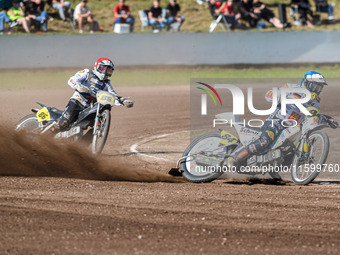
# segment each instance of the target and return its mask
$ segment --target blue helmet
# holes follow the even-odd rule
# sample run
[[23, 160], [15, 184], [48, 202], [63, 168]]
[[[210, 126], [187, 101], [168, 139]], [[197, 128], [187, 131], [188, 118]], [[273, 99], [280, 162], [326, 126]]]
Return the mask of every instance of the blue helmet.
[[324, 85], [328, 85], [325, 79], [321, 73], [314, 71], [307, 71], [301, 81], [300, 87], [308, 89], [310, 92], [315, 93], [319, 95], [321, 92], [324, 86]]

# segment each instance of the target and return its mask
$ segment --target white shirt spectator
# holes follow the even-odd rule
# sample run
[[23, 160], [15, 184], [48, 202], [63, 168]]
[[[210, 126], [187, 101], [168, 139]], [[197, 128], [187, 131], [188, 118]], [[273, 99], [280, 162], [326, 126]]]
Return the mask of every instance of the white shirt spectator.
[[75, 7], [74, 16], [74, 20], [78, 20], [79, 16], [79, 14], [83, 14], [90, 13], [90, 7], [87, 5], [86, 4], [83, 8], [81, 5], [81, 3], [80, 3]]

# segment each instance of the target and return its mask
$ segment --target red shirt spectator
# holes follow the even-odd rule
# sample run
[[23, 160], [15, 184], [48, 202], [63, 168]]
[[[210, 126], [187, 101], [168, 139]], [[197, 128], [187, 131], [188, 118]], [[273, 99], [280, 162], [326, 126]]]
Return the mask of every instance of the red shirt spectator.
[[[222, 9], [222, 10], [221, 12], [227, 15], [233, 15], [234, 13], [234, 7], [235, 6], [226, 4]], [[227, 9], [227, 13], [226, 11]]]
[[126, 5], [124, 5], [124, 1], [119, 1], [119, 4], [114, 7], [114, 20], [117, 20], [118, 17], [121, 17], [124, 22], [126, 18], [124, 17], [122, 17], [128, 14], [130, 14], [130, 11], [128, 6]]

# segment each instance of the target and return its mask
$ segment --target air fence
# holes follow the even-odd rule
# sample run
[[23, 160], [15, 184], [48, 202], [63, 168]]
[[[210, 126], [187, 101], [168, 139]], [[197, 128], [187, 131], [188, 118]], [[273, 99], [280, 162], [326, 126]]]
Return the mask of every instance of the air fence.
[[99, 57], [104, 56], [112, 58], [117, 65], [121, 66], [156, 65], [223, 65], [246, 64], [263, 64], [334, 63], [340, 63], [340, 31], [287, 31], [285, 32], [232, 32], [200, 33], [162, 33], [158, 34], [146, 33], [118, 34], [61, 35], [25, 35], [1, 36], [0, 41], [0, 69], [13, 68], [54, 68], [79, 67], [92, 65], [94, 60]]

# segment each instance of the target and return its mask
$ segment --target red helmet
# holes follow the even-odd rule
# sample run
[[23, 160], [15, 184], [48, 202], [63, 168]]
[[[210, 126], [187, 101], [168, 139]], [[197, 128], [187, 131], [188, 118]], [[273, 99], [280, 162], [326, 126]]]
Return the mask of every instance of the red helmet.
[[103, 58], [100, 58], [96, 61], [93, 69], [93, 73], [100, 79], [98, 80], [105, 80], [112, 75], [112, 74], [114, 70], [114, 65], [112, 61], [110, 59], [101, 57]]

